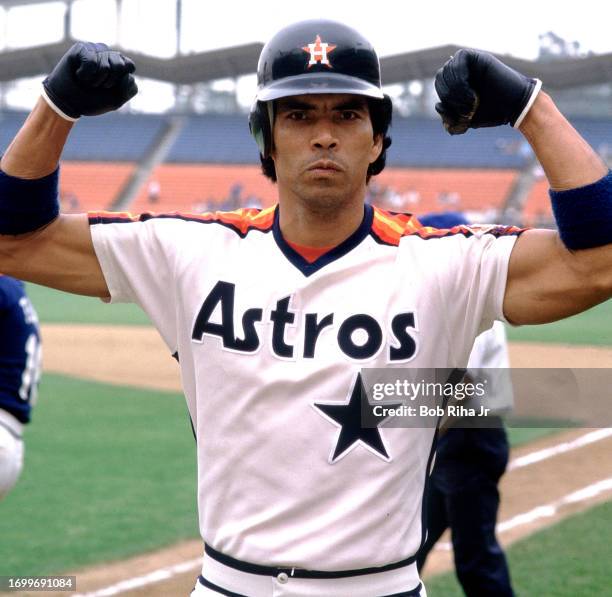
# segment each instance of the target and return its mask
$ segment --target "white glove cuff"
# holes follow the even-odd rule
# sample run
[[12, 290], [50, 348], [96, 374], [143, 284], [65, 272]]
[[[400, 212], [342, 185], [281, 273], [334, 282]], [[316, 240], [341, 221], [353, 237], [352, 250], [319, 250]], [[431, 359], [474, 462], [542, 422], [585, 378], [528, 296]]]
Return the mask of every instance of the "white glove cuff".
[[57, 114], [64, 119], [71, 122], [76, 122], [79, 118], [74, 118], [67, 115], [54, 104], [47, 94], [45, 89], [43, 85], [41, 85], [41, 95], [51, 109]]
[[526, 105], [514, 124], [512, 128], [518, 129], [524, 119], [531, 108], [542, 86], [542, 81], [538, 79], [535, 79], [536, 83], [533, 89], [530, 97]]

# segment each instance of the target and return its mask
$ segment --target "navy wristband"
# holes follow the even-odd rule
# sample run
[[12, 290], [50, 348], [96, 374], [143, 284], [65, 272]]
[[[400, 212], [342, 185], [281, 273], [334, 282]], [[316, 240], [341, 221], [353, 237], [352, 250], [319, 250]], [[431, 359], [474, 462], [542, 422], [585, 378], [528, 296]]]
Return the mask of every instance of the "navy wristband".
[[561, 239], [567, 248], [573, 250], [592, 248], [612, 243], [612, 171], [608, 171], [607, 175], [595, 182], [586, 186], [563, 191], [549, 191], [553, 211]]
[[58, 184], [59, 176], [59, 166], [54, 172], [44, 177], [36, 179], [25, 179], [14, 177], [0, 171], [0, 234], [7, 235], [16, 235], [34, 231], [46, 225], [55, 219], [59, 214]]

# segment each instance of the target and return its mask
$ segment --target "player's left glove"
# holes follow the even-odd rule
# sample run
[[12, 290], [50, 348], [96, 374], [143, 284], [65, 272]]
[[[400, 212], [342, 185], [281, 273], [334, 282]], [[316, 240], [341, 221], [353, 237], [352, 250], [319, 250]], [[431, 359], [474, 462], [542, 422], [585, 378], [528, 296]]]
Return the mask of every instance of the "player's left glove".
[[43, 96], [52, 109], [67, 120], [75, 120], [84, 115], [93, 116], [116, 110], [135, 95], [138, 90], [133, 75], [135, 68], [133, 61], [119, 52], [112, 50], [104, 43], [76, 42], [66, 53], [48, 76], [43, 80]]
[[464, 134], [468, 128], [490, 127], [508, 124], [518, 128], [534, 101], [541, 87], [541, 81], [527, 77], [504, 64], [489, 53], [468, 49], [460, 49], [438, 71], [435, 78], [435, 87], [441, 101], [434, 106], [442, 118], [444, 126], [451, 135]]

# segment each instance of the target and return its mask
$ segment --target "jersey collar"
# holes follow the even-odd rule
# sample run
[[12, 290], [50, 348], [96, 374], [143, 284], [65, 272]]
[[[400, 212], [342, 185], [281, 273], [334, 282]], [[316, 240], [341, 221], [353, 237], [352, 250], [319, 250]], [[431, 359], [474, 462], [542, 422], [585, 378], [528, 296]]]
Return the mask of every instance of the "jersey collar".
[[361, 223], [354, 233], [341, 243], [321, 256], [313, 262], [310, 263], [290, 246], [283, 237], [280, 229], [279, 218], [279, 205], [275, 209], [273, 225], [273, 235], [276, 243], [281, 251], [289, 261], [307, 277], [318, 271], [325, 266], [340, 258], [348, 253], [362, 242], [368, 235], [371, 229], [373, 218], [373, 208], [368, 204], [364, 204], [364, 215]]

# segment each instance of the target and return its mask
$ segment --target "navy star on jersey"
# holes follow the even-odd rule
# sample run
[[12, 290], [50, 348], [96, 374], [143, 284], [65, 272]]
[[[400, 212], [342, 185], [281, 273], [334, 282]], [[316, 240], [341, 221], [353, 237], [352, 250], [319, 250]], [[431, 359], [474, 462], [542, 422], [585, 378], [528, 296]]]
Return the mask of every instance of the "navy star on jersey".
[[[314, 403], [313, 406], [327, 419], [340, 428], [335, 448], [329, 460], [330, 464], [335, 463], [355, 447], [360, 444], [387, 462], [391, 460], [378, 427], [388, 416], [374, 415], [373, 407], [368, 401], [360, 372], [353, 386], [348, 403], [340, 404], [336, 402], [330, 403]], [[385, 407], [394, 405], [385, 403]]]

